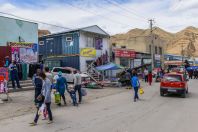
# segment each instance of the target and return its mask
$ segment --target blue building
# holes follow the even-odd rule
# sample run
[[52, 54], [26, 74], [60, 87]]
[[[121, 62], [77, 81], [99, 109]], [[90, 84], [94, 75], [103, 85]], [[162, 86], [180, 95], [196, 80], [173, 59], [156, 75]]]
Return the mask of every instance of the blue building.
[[109, 38], [110, 38], [109, 34], [96, 25], [87, 27], [71, 30], [59, 33], [56, 33], [40, 37], [39, 40], [39, 54], [40, 60], [44, 60], [46, 65], [50, 67], [60, 66], [63, 67], [72, 67], [78, 69], [83, 72], [87, 70], [87, 66], [94, 61], [95, 61], [100, 57], [104, 56], [104, 55], [108, 56], [109, 54]]

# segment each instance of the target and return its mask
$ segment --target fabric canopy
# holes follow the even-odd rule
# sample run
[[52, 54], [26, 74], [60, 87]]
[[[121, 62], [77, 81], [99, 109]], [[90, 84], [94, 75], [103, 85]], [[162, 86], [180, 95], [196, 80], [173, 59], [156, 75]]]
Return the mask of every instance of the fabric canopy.
[[121, 66], [117, 64], [113, 63], [109, 63], [101, 66], [96, 67], [96, 70], [100, 71], [113, 70], [123, 69], [124, 67]]

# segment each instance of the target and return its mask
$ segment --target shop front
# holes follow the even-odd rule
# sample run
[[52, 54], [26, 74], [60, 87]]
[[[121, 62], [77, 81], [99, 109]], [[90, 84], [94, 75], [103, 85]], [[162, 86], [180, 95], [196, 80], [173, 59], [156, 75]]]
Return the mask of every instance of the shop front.
[[114, 49], [115, 57], [115, 63], [127, 68], [130, 68], [131, 66], [131, 62], [132, 64], [134, 59], [136, 55], [136, 54], [134, 50], [126, 49]]

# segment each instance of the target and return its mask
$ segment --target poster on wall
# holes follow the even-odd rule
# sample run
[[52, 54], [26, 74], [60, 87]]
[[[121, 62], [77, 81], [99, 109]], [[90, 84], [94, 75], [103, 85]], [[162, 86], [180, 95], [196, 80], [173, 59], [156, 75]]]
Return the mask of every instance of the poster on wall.
[[97, 50], [101, 50], [103, 47], [102, 42], [102, 38], [95, 38], [95, 47]]
[[38, 60], [38, 44], [28, 43], [15, 43], [11, 42], [13, 43], [9, 43], [9, 46], [11, 46], [12, 54], [12, 61], [15, 61], [19, 63], [19, 62], [24, 63], [36, 63]]

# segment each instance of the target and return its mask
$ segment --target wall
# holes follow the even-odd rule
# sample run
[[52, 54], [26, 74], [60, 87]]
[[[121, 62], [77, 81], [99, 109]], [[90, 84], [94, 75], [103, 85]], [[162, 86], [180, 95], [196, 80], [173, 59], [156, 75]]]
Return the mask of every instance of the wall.
[[[103, 49], [101, 50], [96, 50], [96, 57], [93, 58], [89, 57], [80, 57], [80, 69], [83, 73], [84, 72], [87, 70], [87, 66], [86, 61], [91, 61], [95, 60], [99, 57], [106, 52], [106, 50], [108, 51], [108, 55], [110, 55], [109, 48], [110, 44], [109, 46], [109, 38], [104, 36], [99, 36], [103, 38]], [[82, 48], [94, 48], [92, 47], [87, 47], [87, 33], [85, 32], [80, 32], [80, 41], [79, 46], [80, 50]], [[98, 35], [96, 34], [95, 34], [96, 36]]]
[[0, 46], [6, 46], [7, 44], [7, 42], [19, 42], [19, 35], [25, 42], [38, 43], [38, 24], [25, 21], [18, 20], [5, 17], [0, 16]]

